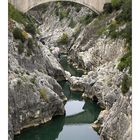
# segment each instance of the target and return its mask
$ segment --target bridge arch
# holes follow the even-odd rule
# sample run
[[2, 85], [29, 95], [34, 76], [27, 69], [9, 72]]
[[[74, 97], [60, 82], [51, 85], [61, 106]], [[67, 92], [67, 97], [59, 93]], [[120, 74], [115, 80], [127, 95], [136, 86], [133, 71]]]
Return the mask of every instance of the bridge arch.
[[31, 9], [32, 9], [32, 8], [44, 3], [51, 2], [62, 1], [66, 1], [78, 3], [87, 7], [88, 7], [94, 11], [99, 14], [99, 13], [103, 11], [103, 7], [105, 3], [112, 1], [110, 0], [10, 0], [8, 1], [16, 7], [14, 8], [16, 8], [22, 12], [24, 13]]

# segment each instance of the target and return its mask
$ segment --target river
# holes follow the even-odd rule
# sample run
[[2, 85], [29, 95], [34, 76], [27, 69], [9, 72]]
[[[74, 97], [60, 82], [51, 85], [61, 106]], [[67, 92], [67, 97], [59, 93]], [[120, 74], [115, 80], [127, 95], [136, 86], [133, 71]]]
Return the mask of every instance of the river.
[[[95, 130], [91, 128], [91, 123], [93, 123], [97, 118], [101, 110], [101, 109], [97, 104], [97, 103], [87, 99], [86, 100], [82, 99], [81, 94], [80, 92], [74, 92], [70, 91], [70, 85], [68, 81], [63, 81], [59, 82], [63, 89], [63, 91], [68, 100], [65, 105], [66, 115], [64, 116], [59, 116], [53, 117], [53, 119], [45, 124], [39, 126], [26, 129], [23, 130], [20, 135], [15, 135], [15, 140], [99, 140], [99, 136]], [[72, 66], [67, 63], [67, 58], [65, 55], [61, 55], [60, 62], [64, 69], [68, 71], [73, 75], [76, 76], [80, 76], [82, 75], [82, 71], [77, 70]]]

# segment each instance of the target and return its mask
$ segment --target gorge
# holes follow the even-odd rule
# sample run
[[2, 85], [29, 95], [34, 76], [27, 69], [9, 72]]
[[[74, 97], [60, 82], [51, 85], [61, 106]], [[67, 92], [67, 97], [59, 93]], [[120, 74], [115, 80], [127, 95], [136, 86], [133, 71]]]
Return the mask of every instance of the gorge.
[[[84, 6], [71, 2], [52, 2], [40, 5], [23, 14], [17, 10], [10, 4], [9, 5], [9, 60], [9, 140], [29, 140], [36, 139], [45, 140], [43, 139], [54, 140], [56, 139], [61, 140], [71, 139], [78, 140], [93, 140], [91, 139], [100, 140], [131, 140], [132, 136], [131, 131], [131, 102], [132, 98], [131, 89], [131, 60], [130, 37], [129, 33], [131, 22], [127, 16], [127, 21], [122, 21], [124, 4], [122, 4], [120, 8], [113, 7], [110, 3], [104, 6], [104, 12], [99, 15]], [[129, 0], [124, 0], [128, 3]]]

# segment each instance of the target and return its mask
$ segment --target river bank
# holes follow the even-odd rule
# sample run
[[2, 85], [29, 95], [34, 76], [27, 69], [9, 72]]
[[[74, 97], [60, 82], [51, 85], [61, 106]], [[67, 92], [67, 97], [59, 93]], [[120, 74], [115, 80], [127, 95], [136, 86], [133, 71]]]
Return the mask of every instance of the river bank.
[[[58, 83], [61, 85], [61, 86], [63, 90], [64, 94], [67, 98], [68, 99], [66, 103], [65, 104], [65, 109], [66, 113], [65, 116], [61, 116], [53, 117], [52, 120], [45, 124], [41, 126], [33, 128], [30, 128], [22, 131], [21, 134], [16, 136], [14, 140], [29, 140], [42, 139], [57, 140], [76, 139], [85, 140], [85, 139], [89, 140], [96, 139], [94, 140], [99, 140], [99, 137], [96, 131], [91, 127], [91, 123], [95, 121], [100, 113], [101, 109], [97, 103], [92, 101], [88, 99], [84, 100], [82, 97], [82, 93], [80, 92], [72, 92], [70, 89], [70, 83], [67, 81], [62, 81]], [[83, 73], [81, 71], [77, 71], [75, 68], [68, 64], [66, 57], [62, 57], [64, 56], [62, 54], [60, 63], [64, 69], [65, 70], [69, 71], [70, 69], [70, 73], [75, 76], [79, 76]]]

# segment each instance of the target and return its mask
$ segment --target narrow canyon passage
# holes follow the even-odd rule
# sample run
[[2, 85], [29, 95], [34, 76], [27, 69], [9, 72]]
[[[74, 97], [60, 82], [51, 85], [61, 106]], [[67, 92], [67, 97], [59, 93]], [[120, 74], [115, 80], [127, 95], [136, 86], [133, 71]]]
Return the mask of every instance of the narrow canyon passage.
[[99, 15], [87, 7], [73, 2], [52, 2], [39, 5], [30, 10], [26, 13], [22, 13], [16, 9], [13, 5], [9, 4], [8, 35], [8, 65], [9, 63], [8, 78], [9, 95], [8, 99], [9, 105], [8, 139], [11, 140], [111, 140], [131, 140], [132, 136], [131, 130], [132, 108], [132, 88], [131, 84], [132, 80], [131, 51], [131, 5], [130, 0], [124, 0], [124, 3], [120, 3], [118, 8], [114, 7], [113, 3], [107, 3], [104, 6], [104, 11]]
[[[64, 116], [57, 116], [55, 117], [50, 121], [43, 125], [36, 127], [23, 130], [20, 135], [15, 136], [15, 140], [86, 140], [99, 140], [99, 136], [95, 130], [91, 127], [91, 123], [93, 123], [97, 118], [101, 110], [101, 109], [97, 104], [97, 103], [87, 99], [85, 100], [81, 98], [82, 93], [70, 91], [70, 83], [67, 81], [61, 81], [60, 84], [63, 89], [63, 91], [68, 100], [65, 105], [66, 115]], [[78, 76], [82, 75], [82, 71], [78, 71], [71, 65], [67, 63], [67, 59], [66, 56], [61, 56], [61, 60], [60, 62], [63, 68], [68, 71], [73, 75]]]

